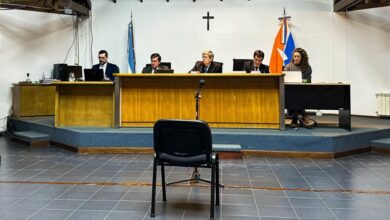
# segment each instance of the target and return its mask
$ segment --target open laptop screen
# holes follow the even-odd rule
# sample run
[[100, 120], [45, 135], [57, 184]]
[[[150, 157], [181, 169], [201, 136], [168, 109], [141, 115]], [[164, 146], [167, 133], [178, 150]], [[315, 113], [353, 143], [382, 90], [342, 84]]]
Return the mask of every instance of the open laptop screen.
[[103, 70], [101, 69], [84, 69], [84, 73], [85, 81], [102, 81], [103, 79]]
[[283, 73], [285, 74], [284, 81], [286, 83], [302, 83], [302, 75], [301, 71], [284, 71]]

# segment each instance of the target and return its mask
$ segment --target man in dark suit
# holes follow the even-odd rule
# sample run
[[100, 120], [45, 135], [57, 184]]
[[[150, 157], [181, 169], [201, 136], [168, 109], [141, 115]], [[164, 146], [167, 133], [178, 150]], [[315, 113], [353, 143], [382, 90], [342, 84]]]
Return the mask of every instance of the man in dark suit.
[[222, 63], [216, 62], [213, 61], [214, 57], [214, 56], [213, 52], [209, 50], [205, 50], [202, 54], [202, 61], [197, 61], [195, 65], [191, 70], [190, 72], [207, 73], [222, 73]]
[[244, 64], [244, 69], [246, 72], [247, 73], [256, 72], [265, 73], [269, 73], [269, 67], [266, 65], [262, 64], [262, 62], [264, 58], [264, 52], [260, 50], [256, 50], [254, 53], [253, 57], [253, 61], [249, 61]]
[[161, 65], [161, 56], [157, 53], [153, 53], [150, 58], [151, 60], [151, 64], [149, 65], [147, 65], [143, 68], [142, 73], [158, 73], [159, 70], [165, 70], [169, 69], [169, 67], [164, 65]]
[[101, 69], [103, 70], [103, 74], [104, 80], [110, 80], [114, 81], [115, 77], [112, 75], [115, 73], [119, 73], [119, 67], [116, 65], [108, 62], [108, 52], [105, 50], [100, 50], [98, 55], [99, 63], [100, 64], [93, 65], [92, 69]]

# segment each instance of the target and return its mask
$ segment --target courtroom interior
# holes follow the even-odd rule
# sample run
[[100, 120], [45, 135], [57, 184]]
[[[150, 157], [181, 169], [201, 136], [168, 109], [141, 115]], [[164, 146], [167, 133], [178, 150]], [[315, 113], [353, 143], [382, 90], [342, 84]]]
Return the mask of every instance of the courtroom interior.
[[390, 219], [390, 68], [387, 61], [390, 56], [390, 0], [384, 0], [151, 0], [0, 0], [0, 86], [0, 219], [95, 219], [212, 219], [229, 220]]

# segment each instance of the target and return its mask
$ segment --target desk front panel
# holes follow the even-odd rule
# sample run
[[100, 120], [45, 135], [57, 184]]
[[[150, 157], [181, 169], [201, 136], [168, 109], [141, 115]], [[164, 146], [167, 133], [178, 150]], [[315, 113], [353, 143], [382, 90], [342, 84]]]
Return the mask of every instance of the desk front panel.
[[216, 75], [212, 74], [196, 75], [175, 75], [166, 76], [158, 75], [152, 76], [138, 75], [133, 75], [129, 77], [121, 77], [121, 126], [126, 127], [146, 126], [150, 127], [159, 119], [165, 118], [184, 119], [195, 119], [195, 92], [199, 85], [199, 80], [203, 79], [207, 82], [202, 89], [202, 95], [199, 107], [200, 119], [207, 121], [213, 127], [252, 128], [280, 128], [280, 110], [279, 83], [280, 77], [265, 77], [249, 75]]
[[100, 83], [96, 82], [96, 84], [88, 83], [57, 83], [56, 96], [56, 104], [55, 127], [73, 126], [94, 127], [114, 127], [114, 87], [112, 83]]
[[350, 110], [350, 84], [326, 83], [309, 84], [303, 83], [298, 83], [296, 84], [285, 84], [285, 107], [288, 109], [310, 109], [333, 110], [340, 110], [338, 109]]
[[34, 84], [13, 84], [13, 112], [15, 116], [20, 117], [43, 116], [54, 116], [55, 98], [55, 86], [48, 85]]

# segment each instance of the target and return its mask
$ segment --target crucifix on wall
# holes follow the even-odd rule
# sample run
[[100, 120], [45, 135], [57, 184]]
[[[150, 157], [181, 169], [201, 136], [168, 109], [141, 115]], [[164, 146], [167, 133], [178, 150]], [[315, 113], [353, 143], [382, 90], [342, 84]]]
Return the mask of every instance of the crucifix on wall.
[[203, 16], [203, 19], [207, 19], [207, 31], [209, 31], [209, 23], [210, 19], [214, 19], [214, 16], [210, 16], [209, 10], [207, 13], [207, 16]]

